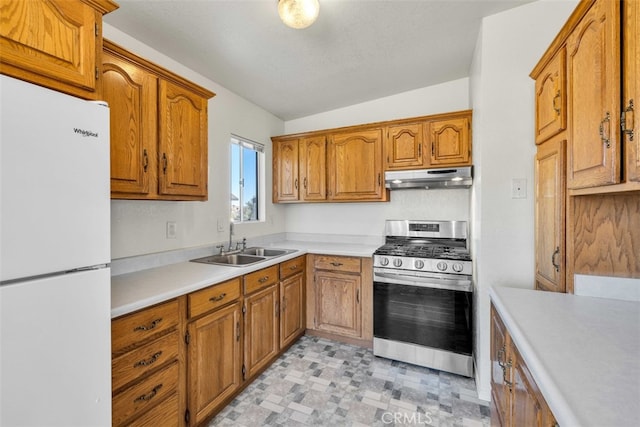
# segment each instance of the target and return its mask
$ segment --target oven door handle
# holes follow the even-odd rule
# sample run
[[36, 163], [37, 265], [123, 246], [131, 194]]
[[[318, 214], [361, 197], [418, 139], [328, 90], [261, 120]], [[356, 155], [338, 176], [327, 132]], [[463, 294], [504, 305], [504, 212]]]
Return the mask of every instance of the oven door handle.
[[397, 273], [386, 273], [374, 272], [374, 282], [377, 282], [402, 285], [451, 290], [467, 292], [472, 292], [473, 288], [472, 282], [469, 280], [452, 280], [408, 275]]

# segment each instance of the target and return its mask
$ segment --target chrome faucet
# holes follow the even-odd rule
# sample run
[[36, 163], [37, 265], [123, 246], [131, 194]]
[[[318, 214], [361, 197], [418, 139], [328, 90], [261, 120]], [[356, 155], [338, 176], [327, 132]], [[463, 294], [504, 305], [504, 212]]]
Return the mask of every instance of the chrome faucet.
[[232, 237], [234, 233], [234, 224], [231, 220], [230, 222], [229, 239], [229, 243], [228, 250], [231, 251], [232, 251]]

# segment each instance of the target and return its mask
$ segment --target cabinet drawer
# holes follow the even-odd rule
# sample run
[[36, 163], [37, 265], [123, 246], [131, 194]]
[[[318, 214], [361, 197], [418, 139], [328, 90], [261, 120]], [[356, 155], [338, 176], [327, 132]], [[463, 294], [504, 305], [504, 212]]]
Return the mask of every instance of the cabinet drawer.
[[112, 352], [116, 353], [134, 344], [142, 342], [148, 338], [160, 332], [169, 330], [177, 326], [179, 322], [179, 307], [177, 299], [128, 315], [118, 318], [112, 321]]
[[113, 425], [117, 426], [121, 425], [131, 418], [148, 410], [175, 392], [177, 385], [179, 372], [177, 360], [176, 362], [164, 369], [150, 376], [143, 381], [127, 389], [113, 398]]
[[235, 300], [240, 297], [240, 279], [236, 278], [207, 288], [200, 291], [195, 292], [188, 295], [189, 319], [198, 316]]
[[315, 256], [314, 263], [314, 268], [316, 269], [360, 273], [361, 269], [361, 262], [360, 258], [352, 257], [333, 256], [325, 255]]
[[281, 280], [299, 272], [303, 272], [305, 268], [305, 256], [301, 256], [284, 262], [280, 264], [280, 278]]
[[178, 427], [182, 425], [181, 418], [179, 415], [179, 401], [177, 393], [174, 394], [154, 408], [140, 417], [127, 424], [128, 427], [142, 427], [153, 426], [174, 427]]
[[244, 278], [244, 293], [249, 294], [253, 292], [266, 287], [277, 282], [278, 278], [279, 266], [275, 264], [274, 266], [257, 271], [253, 273], [247, 274]]
[[178, 348], [179, 336], [177, 331], [175, 331], [139, 348], [112, 359], [112, 389], [116, 390], [148, 372], [178, 357]]

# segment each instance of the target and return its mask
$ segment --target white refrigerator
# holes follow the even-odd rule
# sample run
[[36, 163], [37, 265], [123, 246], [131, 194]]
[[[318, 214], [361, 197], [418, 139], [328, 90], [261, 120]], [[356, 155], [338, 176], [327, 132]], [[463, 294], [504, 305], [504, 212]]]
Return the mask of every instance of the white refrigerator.
[[5, 76], [0, 74], [0, 426], [111, 426], [110, 297], [110, 253], [109, 110], [106, 105], [83, 100]]

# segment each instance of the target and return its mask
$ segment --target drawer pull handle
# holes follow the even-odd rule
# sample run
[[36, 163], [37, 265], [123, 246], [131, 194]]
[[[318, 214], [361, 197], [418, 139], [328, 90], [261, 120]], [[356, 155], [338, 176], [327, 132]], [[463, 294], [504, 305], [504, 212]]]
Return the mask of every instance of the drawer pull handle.
[[561, 94], [560, 90], [558, 90], [552, 101], [552, 106], [558, 116], [561, 112], [561, 108], [557, 106], [556, 105], [556, 100], [560, 101], [561, 99]]
[[134, 368], [145, 366], [148, 366], [156, 362], [161, 355], [162, 355], [162, 351], [159, 351], [151, 356], [148, 360], [144, 360], [144, 359], [139, 361], [134, 364]]
[[290, 270], [295, 270], [299, 267], [296, 265], [292, 265], [294, 266], [290, 266]]
[[143, 326], [145, 325], [138, 326], [134, 328], [134, 331], [146, 331], [154, 329], [162, 320], [162, 318], [158, 318], [158, 319], [153, 320], [149, 326]]
[[218, 302], [222, 300], [226, 297], [226, 293], [223, 293], [215, 297], [211, 297], [209, 300], [209, 301], [214, 302]]
[[151, 392], [145, 395], [141, 395], [134, 400], [134, 403], [150, 401], [153, 397], [155, 397], [159, 390], [162, 388], [163, 384], [158, 384], [153, 388]]
[[259, 281], [257, 282], [264, 283], [269, 280], [269, 276], [265, 276], [263, 277], [257, 280]]
[[609, 123], [610, 121], [610, 113], [608, 112], [607, 111], [605, 116], [601, 121], [599, 127], [599, 133], [601, 141], [605, 144], [607, 148], [610, 148], [610, 138], [609, 136], [610, 130], [607, 129], [605, 133], [605, 123]]
[[337, 262], [331, 262], [331, 265], [335, 267], [339, 267], [343, 265], [343, 263]]
[[558, 247], [556, 247], [556, 248], [553, 254], [552, 253], [551, 262], [552, 264], [555, 269], [556, 272], [559, 272], [560, 265], [557, 263], [556, 262], [556, 255], [559, 255], [560, 248]]

